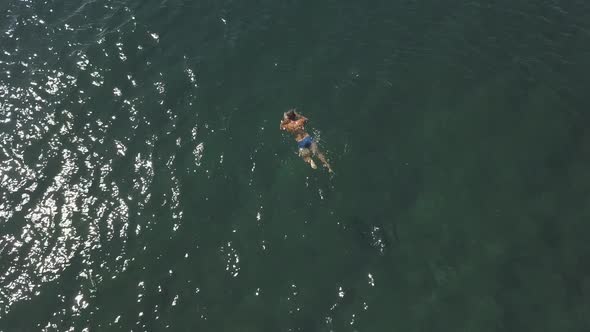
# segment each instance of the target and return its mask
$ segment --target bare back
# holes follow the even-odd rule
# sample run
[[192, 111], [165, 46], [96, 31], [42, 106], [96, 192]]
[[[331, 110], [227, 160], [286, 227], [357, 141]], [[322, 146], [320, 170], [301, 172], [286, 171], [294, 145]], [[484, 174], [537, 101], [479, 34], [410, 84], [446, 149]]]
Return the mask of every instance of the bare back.
[[287, 120], [287, 122], [283, 122], [281, 125], [281, 129], [282, 129], [294, 135], [296, 141], [300, 141], [309, 135], [305, 130], [304, 126], [307, 121], [307, 119], [305, 118], [301, 118], [297, 120]]

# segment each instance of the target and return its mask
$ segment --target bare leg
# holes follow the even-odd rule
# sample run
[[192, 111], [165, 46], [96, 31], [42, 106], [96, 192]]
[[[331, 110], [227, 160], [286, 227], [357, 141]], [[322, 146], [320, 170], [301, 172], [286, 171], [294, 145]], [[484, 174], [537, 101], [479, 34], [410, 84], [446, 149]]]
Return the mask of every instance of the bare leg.
[[311, 156], [312, 156], [312, 152], [308, 149], [307, 148], [305, 149], [301, 149], [299, 150], [299, 154], [303, 159], [306, 162], [310, 164], [310, 165], [313, 169], [317, 169], [317, 167]]
[[323, 163], [324, 167], [328, 168], [329, 172], [333, 173], [333, 171], [327, 160], [321, 151], [320, 151], [316, 142], [313, 142], [311, 146], [311, 149], [314, 155], [318, 157], [319, 160]]

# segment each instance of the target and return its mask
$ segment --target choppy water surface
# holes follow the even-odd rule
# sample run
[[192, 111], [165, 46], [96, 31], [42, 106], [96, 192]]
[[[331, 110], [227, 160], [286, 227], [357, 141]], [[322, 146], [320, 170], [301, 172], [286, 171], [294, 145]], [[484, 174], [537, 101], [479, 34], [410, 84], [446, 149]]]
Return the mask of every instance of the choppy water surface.
[[[382, 3], [265, 1], [254, 3], [191, 1], [4, 1], [0, 7], [0, 331], [157, 331], [167, 329], [182, 331], [520, 331], [527, 330], [584, 331], [589, 329], [590, 271], [587, 266], [590, 207], [590, 138], [587, 94], [590, 51], [590, 6], [584, 1], [419, 2]], [[282, 111], [294, 106], [312, 119], [313, 133], [334, 165], [336, 176], [308, 169], [296, 155], [295, 143], [277, 130]]]

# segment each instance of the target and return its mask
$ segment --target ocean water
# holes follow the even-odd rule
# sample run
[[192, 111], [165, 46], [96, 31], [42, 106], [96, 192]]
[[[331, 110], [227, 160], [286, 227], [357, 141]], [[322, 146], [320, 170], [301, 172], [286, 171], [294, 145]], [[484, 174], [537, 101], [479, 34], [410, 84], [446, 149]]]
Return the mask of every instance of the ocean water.
[[[420, 1], [342, 1], [68, 0], [2, 0], [0, 12], [0, 331], [455, 331], [590, 331], [590, 144], [588, 88], [590, 84], [590, 2], [578, 0]], [[332, 163], [336, 175], [308, 168], [298, 156], [294, 140], [277, 129], [282, 113], [293, 106], [310, 118], [310, 129]]]

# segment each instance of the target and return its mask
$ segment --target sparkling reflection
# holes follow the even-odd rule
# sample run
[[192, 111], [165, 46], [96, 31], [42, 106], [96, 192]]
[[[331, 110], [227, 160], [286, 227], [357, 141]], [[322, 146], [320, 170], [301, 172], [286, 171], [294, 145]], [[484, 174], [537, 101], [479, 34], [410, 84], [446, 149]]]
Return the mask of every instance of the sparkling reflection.
[[[131, 213], [142, 216], [151, 197], [149, 189], [154, 175], [152, 153], [154, 146], [154, 136], [146, 137], [143, 151], [130, 151], [129, 142], [143, 122], [137, 110], [145, 104], [142, 98], [132, 97], [121, 102], [118, 116], [95, 108], [98, 89], [105, 87], [112, 90], [113, 104], [122, 99], [124, 87], [111, 85], [110, 70], [103, 61], [116, 49], [117, 61], [126, 62], [129, 56], [124, 40], [114, 41], [103, 34], [100, 26], [78, 21], [76, 15], [56, 26], [50, 12], [42, 10], [31, 1], [20, 1], [7, 4], [8, 13], [19, 12], [0, 36], [0, 44], [6, 45], [0, 57], [0, 142], [0, 225], [3, 231], [0, 235], [0, 252], [6, 263], [0, 266], [0, 317], [9, 312], [15, 304], [44, 294], [45, 285], [58, 281], [75, 264], [75, 292], [69, 295], [57, 295], [64, 307], [55, 309], [51, 319], [43, 325], [46, 330], [65, 329], [61, 321], [67, 316], [75, 317], [89, 311], [98, 287], [107, 280], [115, 279], [128, 268], [133, 259], [127, 255]], [[85, 5], [78, 9], [78, 14], [118, 12], [121, 5], [98, 8]], [[129, 181], [115, 172], [126, 157], [131, 158]], [[131, 130], [119, 135], [113, 133], [113, 128], [130, 121]], [[121, 73], [136, 89], [135, 72]], [[81, 36], [88, 37], [94, 25], [99, 38], [90, 37], [85, 43], [79, 43]], [[176, 178], [172, 199], [178, 206], [179, 186]], [[165, 82], [158, 82], [159, 93], [164, 94]], [[138, 235], [142, 226], [135, 223], [133, 231]], [[52, 43], [53, 39], [66, 39], [67, 43]], [[27, 42], [32, 36], [39, 41], [33, 45]], [[176, 216], [180, 219], [183, 212], [176, 208]], [[135, 20], [126, 8], [129, 22]], [[48, 63], [48, 59], [56, 59], [58, 63]], [[158, 34], [150, 33], [157, 42]], [[120, 315], [114, 319], [115, 324], [121, 319]], [[82, 81], [85, 89], [78, 87]], [[42, 18], [41, 11], [48, 16]]]
[[[9, 7], [21, 12], [0, 31], [0, 43], [4, 46], [0, 58], [0, 251], [3, 262], [0, 266], [0, 320], [21, 304], [35, 304], [53, 301], [46, 318], [36, 326], [43, 331], [73, 331], [123, 329], [143, 330], [173, 328], [171, 312], [185, 312], [188, 305], [194, 319], [203, 322], [219, 320], [219, 307], [214, 300], [235, 283], [255, 279], [242, 293], [253, 306], [265, 301], [287, 301], [288, 307], [281, 312], [290, 317], [296, 317], [306, 310], [305, 298], [311, 293], [298, 279], [282, 285], [278, 295], [273, 285], [253, 276], [250, 262], [259, 262], [300, 241], [307, 241], [310, 231], [300, 232], [284, 227], [274, 233], [278, 217], [271, 197], [261, 192], [261, 176], [269, 170], [268, 149], [263, 143], [244, 153], [245, 164], [236, 159], [239, 154], [219, 148], [219, 143], [231, 141], [232, 112], [216, 118], [218, 109], [198, 113], [198, 92], [201, 87], [201, 59], [180, 55], [177, 67], [160, 65], [156, 56], [161, 51], [166, 37], [137, 20], [133, 9], [118, 1], [107, 0], [103, 3], [91, 1], [71, 5], [70, 17], [57, 19], [39, 2], [19, 1]], [[343, 286], [332, 284], [327, 289], [330, 305], [321, 309], [330, 321], [339, 307], [347, 300]], [[200, 204], [225, 204], [226, 199], [245, 209], [244, 220], [221, 209], [204, 216]], [[304, 182], [313, 198], [326, 203], [330, 198], [330, 188], [318, 186], [309, 175]], [[382, 249], [379, 230], [372, 232], [373, 245]], [[266, 122], [254, 124], [259, 135], [266, 135]], [[222, 218], [237, 220], [230, 228], [217, 221]], [[226, 187], [237, 187], [242, 182], [245, 192], [229, 192]], [[224, 170], [238, 168], [236, 179]], [[304, 218], [303, 227], [310, 227], [312, 218]], [[209, 276], [209, 268], [219, 270], [219, 275]], [[371, 287], [376, 286], [370, 272], [368, 278]], [[235, 20], [222, 20], [229, 28]], [[190, 195], [203, 192], [203, 198]], [[233, 290], [239, 297], [239, 286]]]

